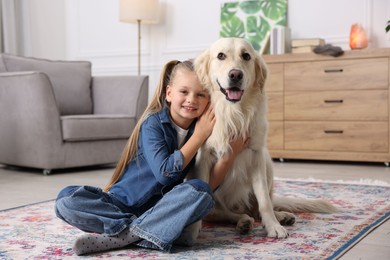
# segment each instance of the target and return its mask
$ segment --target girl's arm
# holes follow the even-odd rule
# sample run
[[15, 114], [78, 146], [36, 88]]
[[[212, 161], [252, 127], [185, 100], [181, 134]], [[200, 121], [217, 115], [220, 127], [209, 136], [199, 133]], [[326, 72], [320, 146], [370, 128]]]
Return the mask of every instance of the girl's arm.
[[180, 150], [184, 158], [183, 170], [187, 166], [196, 154], [198, 150], [210, 135], [212, 132], [215, 122], [214, 112], [210, 105], [208, 106], [202, 115], [198, 120], [195, 127], [194, 132], [187, 142], [184, 144]]
[[234, 160], [241, 151], [248, 147], [250, 141], [250, 137], [245, 140], [242, 138], [238, 138], [238, 139], [231, 141], [230, 144], [232, 149], [231, 152], [228, 152], [221, 157], [214, 166], [211, 170], [210, 174], [209, 183], [210, 187], [214, 190], [219, 186], [225, 177], [228, 172], [234, 161]]
[[167, 142], [173, 142], [174, 140], [170, 140], [170, 136], [167, 136], [162, 128], [161, 123], [159, 118], [155, 116], [150, 116], [143, 124], [141, 128], [141, 133], [140, 144], [143, 148], [143, 155], [151, 170], [158, 181], [164, 185], [169, 185], [183, 178], [183, 170], [189, 163], [195, 155], [197, 151], [211, 133], [214, 125], [214, 113], [212, 109], [206, 111], [198, 120], [194, 130], [194, 133], [182, 148], [173, 152], [168, 149]]

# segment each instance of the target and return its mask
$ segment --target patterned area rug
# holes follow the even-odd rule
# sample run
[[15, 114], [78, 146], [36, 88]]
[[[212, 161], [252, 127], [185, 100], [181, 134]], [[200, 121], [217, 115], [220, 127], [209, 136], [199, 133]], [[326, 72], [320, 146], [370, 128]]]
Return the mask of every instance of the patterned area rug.
[[[390, 187], [382, 186], [324, 182], [281, 180], [275, 181], [276, 194], [282, 195], [306, 198], [325, 198], [345, 210], [336, 214], [297, 214], [297, 221], [292, 227], [287, 227], [291, 236], [286, 239], [275, 239], [267, 238], [265, 232], [260, 223], [256, 223], [256, 227], [249, 235], [238, 235], [233, 225], [225, 225], [205, 224], [197, 244], [190, 248], [176, 248], [169, 254], [154, 250], [149, 250], [132, 246], [119, 250], [87, 256], [82, 258], [99, 258], [166, 259], [309, 259], [336, 259], [344, 253], [372, 230], [390, 217]], [[49, 201], [7, 210], [0, 211], [0, 259], [74, 259], [78, 258], [71, 249], [72, 243], [82, 232], [64, 223], [55, 217], [53, 210], [54, 201]]]

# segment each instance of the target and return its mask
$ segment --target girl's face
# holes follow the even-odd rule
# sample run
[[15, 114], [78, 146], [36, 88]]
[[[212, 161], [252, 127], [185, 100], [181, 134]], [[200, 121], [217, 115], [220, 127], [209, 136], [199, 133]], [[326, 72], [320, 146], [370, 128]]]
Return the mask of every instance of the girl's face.
[[201, 115], [205, 109], [209, 101], [209, 95], [207, 91], [203, 87], [200, 83], [195, 73], [188, 70], [182, 69], [177, 71], [175, 77], [170, 85], [167, 86], [166, 93], [166, 99], [170, 104], [170, 114], [175, 124], [184, 129], [188, 129], [188, 128], [193, 121], [195, 119]]

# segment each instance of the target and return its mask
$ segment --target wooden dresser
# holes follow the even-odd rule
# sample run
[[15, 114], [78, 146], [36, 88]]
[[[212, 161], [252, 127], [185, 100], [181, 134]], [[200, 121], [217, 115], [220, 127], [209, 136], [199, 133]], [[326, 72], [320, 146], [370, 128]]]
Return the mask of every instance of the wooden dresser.
[[268, 144], [272, 158], [279, 158], [358, 161], [390, 162], [389, 137], [389, 104], [390, 48], [384, 49], [374, 49], [347, 51], [338, 58], [310, 53], [301, 54], [267, 55], [263, 56], [269, 68], [269, 75], [266, 87], [268, 98], [269, 139]]

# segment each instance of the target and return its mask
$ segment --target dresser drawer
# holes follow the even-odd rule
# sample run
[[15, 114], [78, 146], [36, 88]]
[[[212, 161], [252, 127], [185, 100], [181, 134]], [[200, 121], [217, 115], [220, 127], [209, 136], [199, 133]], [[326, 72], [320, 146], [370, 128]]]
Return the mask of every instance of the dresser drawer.
[[269, 121], [268, 136], [268, 147], [269, 149], [278, 150], [282, 150], [284, 145], [284, 125], [283, 121]]
[[353, 91], [318, 91], [296, 92], [285, 92], [284, 102], [285, 107], [284, 114], [286, 120], [363, 120], [384, 121], [388, 120], [388, 90], [355, 90]]
[[268, 99], [268, 107], [267, 116], [268, 120], [283, 120], [284, 116], [283, 115], [283, 92], [269, 92], [271, 93], [267, 93]]
[[388, 152], [388, 122], [308, 122], [298, 121], [290, 122], [284, 122], [285, 129], [284, 130], [285, 135], [284, 138], [285, 143], [283, 147], [287, 150], [328, 151], [368, 152]]
[[388, 76], [389, 72], [388, 64], [389, 62], [388, 58], [374, 58], [370, 59], [340, 60], [306, 62], [286, 63], [284, 68], [285, 72], [285, 91], [314, 90], [367, 89], [387, 89], [389, 82]]
[[266, 90], [267, 92], [276, 91], [283, 91], [284, 87], [283, 88], [284, 82], [284, 69], [283, 71], [284, 65], [282, 64], [267, 64], [268, 69], [268, 73], [266, 83]]

